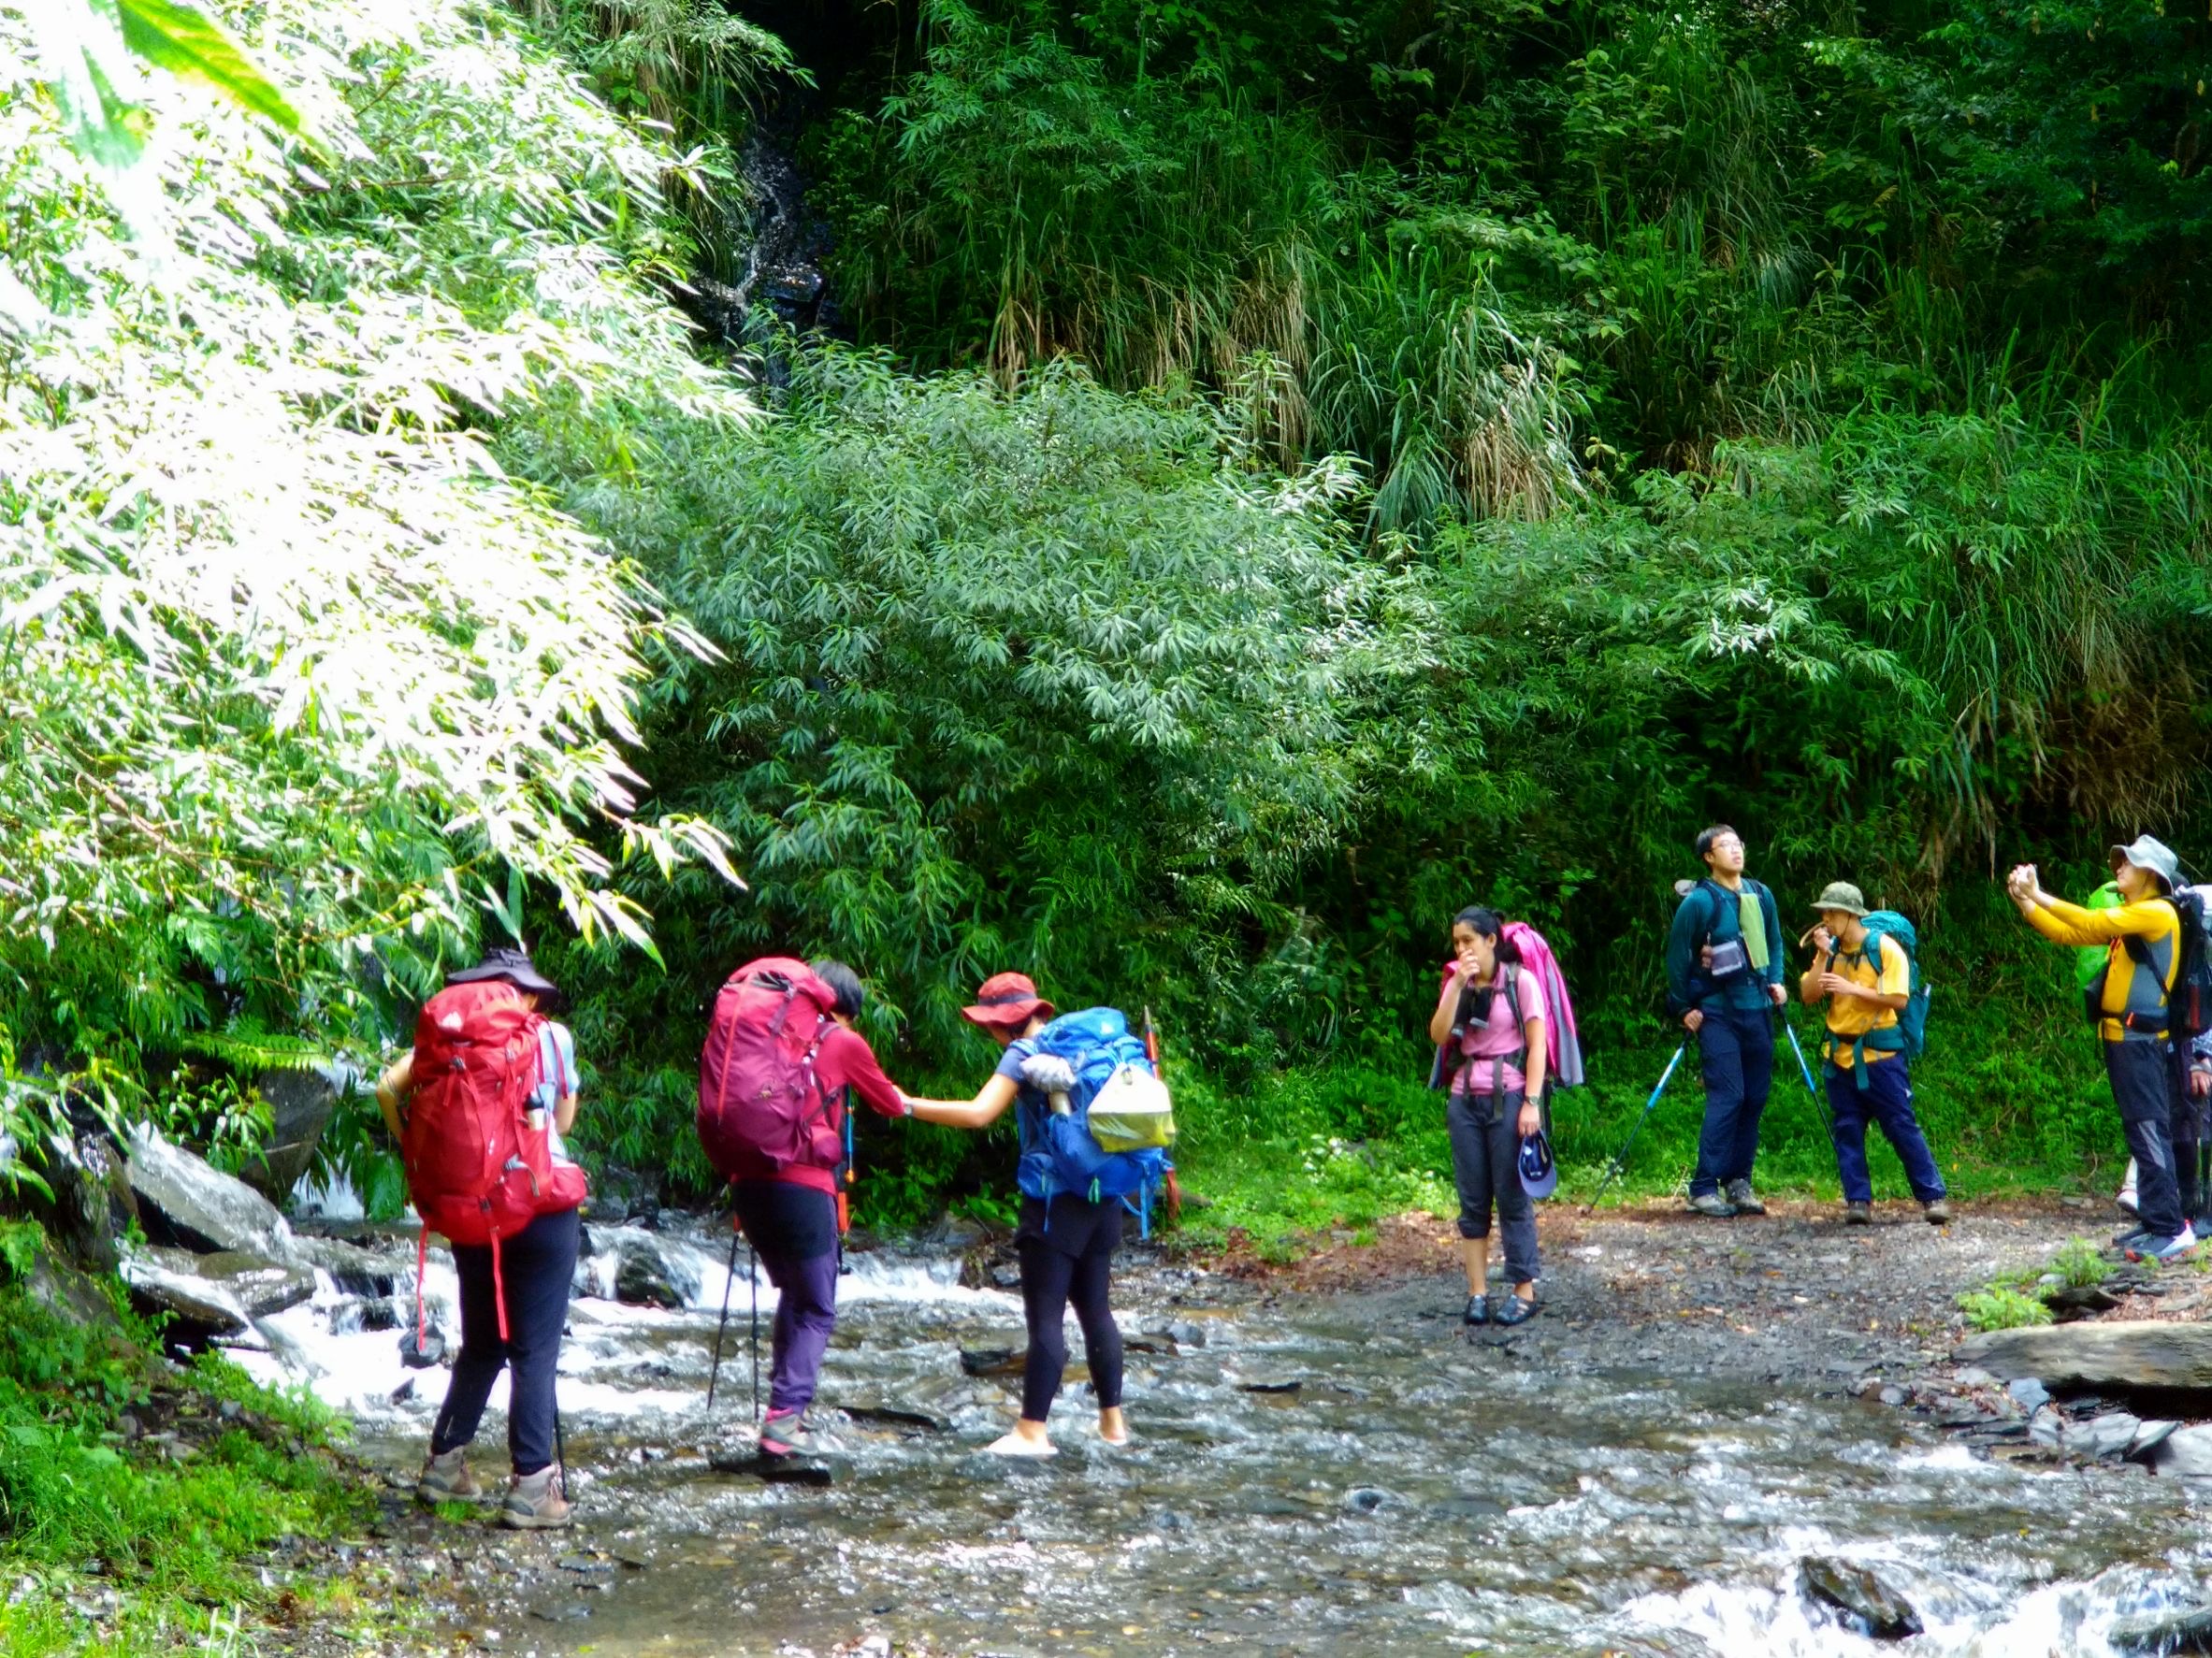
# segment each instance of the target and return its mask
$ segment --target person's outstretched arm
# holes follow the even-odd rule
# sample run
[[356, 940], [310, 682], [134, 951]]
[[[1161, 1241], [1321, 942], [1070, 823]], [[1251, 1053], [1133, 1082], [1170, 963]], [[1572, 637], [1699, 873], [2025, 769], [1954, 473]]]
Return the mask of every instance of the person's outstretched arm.
[[412, 1094], [413, 1087], [412, 1074], [412, 1050], [411, 1046], [380, 1075], [375, 1091], [380, 1112], [394, 1140], [403, 1138], [402, 1105]]
[[907, 1098], [905, 1103], [912, 1116], [922, 1120], [961, 1129], [979, 1130], [995, 1121], [1016, 1101], [1018, 1086], [1010, 1076], [993, 1074], [972, 1102], [964, 1103]]

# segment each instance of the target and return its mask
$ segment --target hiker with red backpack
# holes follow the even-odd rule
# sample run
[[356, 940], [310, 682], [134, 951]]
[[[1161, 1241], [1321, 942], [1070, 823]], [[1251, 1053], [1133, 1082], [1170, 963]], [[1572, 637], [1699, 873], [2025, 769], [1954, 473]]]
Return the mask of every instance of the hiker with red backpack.
[[[912, 1100], [913, 1116], [947, 1126], [979, 1131], [1017, 1106], [1020, 1150], [1018, 1183], [1023, 1198], [1015, 1239], [1028, 1334], [1020, 1416], [1013, 1429], [987, 1448], [993, 1454], [1015, 1457], [1053, 1457], [1047, 1420], [1066, 1364], [1063, 1316], [1072, 1302], [1082, 1333], [1098, 1410], [1097, 1434], [1107, 1446], [1126, 1446], [1130, 1436], [1122, 1407], [1123, 1346], [1110, 1304], [1111, 1262], [1122, 1238], [1123, 1196], [1149, 1195], [1149, 1182], [1165, 1172], [1159, 1147], [1174, 1133], [1171, 1120], [1161, 1136], [1131, 1125], [1166, 1103], [1146, 1043], [1131, 1034], [1122, 1015], [1108, 1008], [1059, 1016], [1026, 974], [1004, 972], [986, 980], [964, 1015], [1004, 1049], [1001, 1061], [972, 1103]], [[1120, 1115], [1132, 1150], [1111, 1150], [1100, 1141], [1116, 1092], [1149, 1096], [1143, 1108]]]
[[772, 1376], [768, 1408], [759, 1435], [761, 1456], [783, 1459], [807, 1450], [814, 1441], [806, 1418], [836, 1319], [846, 1117], [854, 1097], [882, 1117], [907, 1117], [910, 1106], [853, 1025], [864, 1004], [865, 989], [854, 970], [839, 960], [766, 958], [740, 967], [719, 991], [701, 1054], [698, 1129], [708, 1161], [731, 1183], [736, 1222], [779, 1292], [772, 1331]]
[[1848, 1226], [1872, 1224], [1872, 1186], [1865, 1149], [1869, 1120], [1878, 1125], [1896, 1153], [1930, 1224], [1945, 1225], [1952, 1217], [1945, 1182], [1914, 1112], [1909, 1067], [1924, 1023], [1926, 988], [1915, 986], [1916, 937], [1901, 916], [1869, 910], [1859, 887], [1839, 881], [1825, 887], [1814, 906], [1820, 919], [1809, 935], [1813, 960], [1800, 981], [1800, 999], [1807, 1007], [1827, 1003], [1823, 1075]]
[[508, 1435], [513, 1478], [499, 1510], [502, 1523], [524, 1530], [566, 1526], [572, 1518], [558, 1463], [556, 1374], [580, 1238], [579, 1209], [586, 1195], [584, 1173], [561, 1151], [559, 1136], [572, 1125], [577, 1098], [572, 1039], [542, 1011], [558, 1003], [559, 992], [521, 950], [501, 948], [448, 979], [419, 1015], [414, 1045], [380, 1077], [376, 1096], [387, 1125], [401, 1143], [412, 1202], [422, 1218], [421, 1253], [435, 1232], [451, 1243], [460, 1287], [461, 1345], [416, 1493], [424, 1503], [475, 1500], [484, 1494], [464, 1462], [500, 1368], [512, 1371]]

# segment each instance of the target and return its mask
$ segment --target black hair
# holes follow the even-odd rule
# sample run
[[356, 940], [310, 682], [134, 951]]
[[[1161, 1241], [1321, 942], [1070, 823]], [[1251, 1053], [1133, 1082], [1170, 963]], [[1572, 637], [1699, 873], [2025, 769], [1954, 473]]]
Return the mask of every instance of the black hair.
[[1706, 858], [1715, 841], [1725, 835], [1734, 835], [1738, 833], [1731, 826], [1724, 823], [1716, 823], [1701, 830], [1694, 842], [1694, 853], [1701, 860]]
[[1484, 906], [1470, 906], [1454, 916], [1453, 926], [1465, 925], [1479, 935], [1496, 941], [1496, 953], [1497, 960], [1520, 964], [1522, 958], [1518, 945], [1503, 938], [1502, 931], [1505, 923], [1498, 912]]
[[810, 962], [810, 971], [834, 992], [834, 1012], [846, 1017], [856, 1017], [863, 1007], [866, 992], [859, 975], [851, 967], [841, 961], [824, 958]]

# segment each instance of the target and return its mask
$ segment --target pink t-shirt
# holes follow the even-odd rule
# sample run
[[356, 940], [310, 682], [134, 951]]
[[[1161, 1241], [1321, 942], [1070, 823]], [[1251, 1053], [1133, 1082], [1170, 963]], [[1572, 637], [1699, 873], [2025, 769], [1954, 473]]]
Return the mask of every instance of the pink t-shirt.
[[[1495, 1073], [1502, 1068], [1502, 1089], [1509, 1092], [1525, 1089], [1525, 1073], [1512, 1060], [1520, 1058], [1525, 1037], [1515, 1023], [1511, 1001], [1506, 992], [1502, 973], [1495, 983], [1487, 1021], [1469, 1029], [1461, 1040], [1461, 1052], [1468, 1057], [1453, 1082], [1453, 1094], [1488, 1094], [1499, 1090], [1501, 1084]], [[1526, 1001], [1530, 988], [1525, 980], [1514, 985], [1514, 994]], [[1523, 1006], [1524, 1020], [1533, 1011]]]

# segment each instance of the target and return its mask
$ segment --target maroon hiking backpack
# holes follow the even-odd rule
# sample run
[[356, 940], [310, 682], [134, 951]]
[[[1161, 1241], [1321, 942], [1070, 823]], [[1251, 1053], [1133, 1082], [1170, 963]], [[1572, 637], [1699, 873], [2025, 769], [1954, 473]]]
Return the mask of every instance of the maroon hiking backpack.
[[793, 1165], [834, 1169], [844, 1152], [831, 1115], [831, 1101], [815, 1073], [816, 1055], [832, 1029], [835, 992], [798, 959], [765, 958], [747, 963], [731, 975], [717, 994], [701, 1056], [696, 1126], [708, 1162], [726, 1178], [735, 1176], [742, 1157], [764, 1161], [778, 1172]]

